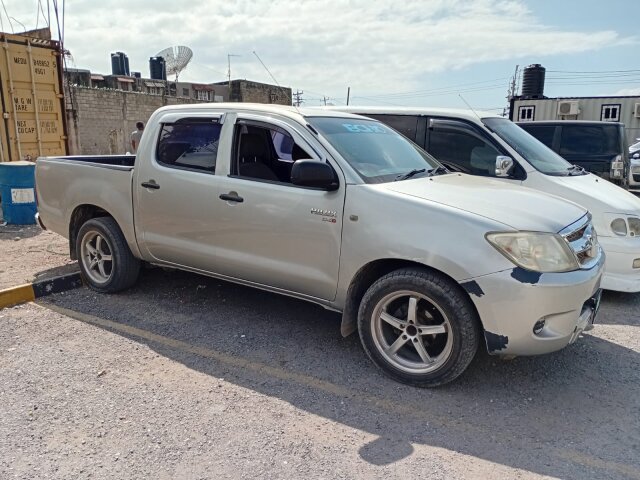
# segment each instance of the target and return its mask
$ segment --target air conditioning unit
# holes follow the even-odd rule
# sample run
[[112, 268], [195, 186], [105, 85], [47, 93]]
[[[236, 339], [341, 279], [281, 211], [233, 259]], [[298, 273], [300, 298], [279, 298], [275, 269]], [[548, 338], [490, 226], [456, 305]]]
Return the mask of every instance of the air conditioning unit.
[[579, 105], [579, 101], [560, 101], [558, 104], [557, 114], [560, 116], [572, 115], [576, 115], [580, 112]]
[[640, 103], [636, 103], [634, 106], [634, 117], [636, 118], [640, 118]]

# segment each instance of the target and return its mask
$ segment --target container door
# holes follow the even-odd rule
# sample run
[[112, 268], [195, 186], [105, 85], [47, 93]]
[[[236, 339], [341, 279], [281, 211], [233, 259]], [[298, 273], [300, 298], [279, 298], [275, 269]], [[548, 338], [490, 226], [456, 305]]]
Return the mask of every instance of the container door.
[[52, 156], [67, 155], [63, 96], [59, 68], [57, 42], [27, 38], [3, 33], [0, 37], [0, 44], [3, 48], [0, 54], [0, 66], [3, 118], [1, 127], [3, 142], [0, 161], [34, 160], [39, 156]]

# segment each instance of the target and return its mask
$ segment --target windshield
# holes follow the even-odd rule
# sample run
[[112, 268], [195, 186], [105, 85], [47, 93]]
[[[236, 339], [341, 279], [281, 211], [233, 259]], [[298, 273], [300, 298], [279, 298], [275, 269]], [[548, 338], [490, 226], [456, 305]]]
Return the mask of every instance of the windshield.
[[382, 183], [427, 174], [441, 165], [436, 160], [420, 148], [392, 129], [374, 120], [355, 118], [312, 117], [307, 119], [311, 125], [323, 135], [326, 139], [359, 174], [366, 183]]
[[484, 118], [483, 123], [540, 172], [551, 175], [568, 175], [573, 166], [541, 142], [511, 121], [503, 118]]

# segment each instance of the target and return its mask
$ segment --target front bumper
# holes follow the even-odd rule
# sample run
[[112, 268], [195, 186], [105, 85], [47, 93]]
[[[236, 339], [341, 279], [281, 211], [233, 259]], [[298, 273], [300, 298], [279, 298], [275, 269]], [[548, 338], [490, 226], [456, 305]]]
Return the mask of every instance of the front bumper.
[[[517, 268], [479, 277], [462, 283], [463, 287], [467, 290], [479, 313], [485, 332], [488, 353], [498, 355], [539, 355], [559, 350], [574, 341], [583, 330], [589, 330], [599, 306], [601, 276], [604, 266], [604, 254], [598, 262], [592, 269], [561, 273], [548, 273], [540, 274]], [[539, 322], [545, 322], [541, 328]]]
[[611, 290], [625, 292], [640, 292], [640, 268], [633, 268], [633, 261], [640, 258], [640, 238], [636, 237], [605, 237], [599, 236], [599, 242], [606, 254], [607, 258], [602, 283], [602, 288], [606, 290]]

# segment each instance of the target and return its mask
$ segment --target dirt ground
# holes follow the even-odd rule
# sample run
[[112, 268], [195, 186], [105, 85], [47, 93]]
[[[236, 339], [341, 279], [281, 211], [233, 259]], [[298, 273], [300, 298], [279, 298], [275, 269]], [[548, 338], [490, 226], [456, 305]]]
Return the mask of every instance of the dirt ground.
[[[401, 385], [381, 375], [365, 355], [356, 334], [344, 339], [339, 334], [340, 316], [309, 303], [184, 272], [144, 269], [136, 287], [116, 295], [100, 295], [84, 287], [44, 298], [38, 302], [0, 310], [0, 479], [328, 479], [467, 479], [490, 478], [597, 480], [640, 478], [640, 296], [605, 292], [596, 328], [565, 349], [550, 355], [502, 361], [481, 351], [459, 380], [440, 389], [423, 390]], [[68, 260], [66, 240], [34, 227], [0, 227], [0, 287], [77, 266]]]
[[68, 241], [59, 235], [48, 231], [44, 231], [37, 225], [20, 226], [10, 225], [0, 226], [0, 289], [11, 287], [30, 282], [36, 279], [48, 278], [72, 271], [77, 270], [77, 263], [69, 259]]

